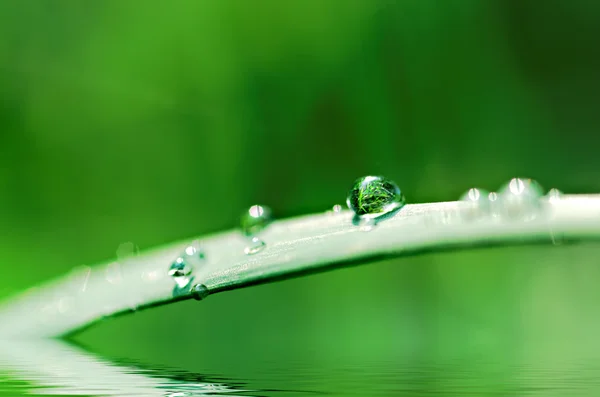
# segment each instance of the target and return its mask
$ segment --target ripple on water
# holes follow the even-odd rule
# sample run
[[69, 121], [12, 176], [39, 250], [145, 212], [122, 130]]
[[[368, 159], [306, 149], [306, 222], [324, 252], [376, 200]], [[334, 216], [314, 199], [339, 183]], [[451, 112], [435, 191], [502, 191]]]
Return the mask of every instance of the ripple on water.
[[[475, 359], [443, 360], [409, 357], [378, 361], [343, 358], [336, 360], [331, 357], [320, 360], [261, 361], [261, 357], [240, 357], [247, 365], [240, 366], [249, 374], [242, 380], [212, 373], [197, 373], [161, 366], [150, 366], [131, 361], [110, 361], [60, 342], [51, 341], [19, 342], [0, 342], [0, 396], [7, 397], [53, 395], [98, 396], [167, 396], [172, 397], [222, 395], [247, 396], [303, 396], [318, 395], [341, 396], [472, 396], [497, 395], [534, 396], [600, 396], [600, 366], [593, 362], [576, 363], [559, 361], [552, 365], [542, 360], [538, 362], [520, 362], [517, 358], [495, 361], [482, 361]], [[240, 374], [239, 366], [232, 364], [233, 371]]]

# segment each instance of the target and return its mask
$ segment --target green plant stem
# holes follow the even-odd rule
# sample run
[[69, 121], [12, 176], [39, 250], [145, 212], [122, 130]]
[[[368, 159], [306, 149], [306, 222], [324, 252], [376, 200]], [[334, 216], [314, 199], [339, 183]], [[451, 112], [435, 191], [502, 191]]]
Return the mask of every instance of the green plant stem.
[[[566, 195], [555, 201], [541, 199], [539, 212], [531, 210], [527, 219], [473, 213], [469, 202], [448, 202], [408, 205], [392, 216], [380, 222], [369, 231], [353, 222], [353, 213], [349, 211], [321, 213], [273, 222], [257, 236], [267, 244], [264, 249], [253, 255], [247, 255], [244, 250], [250, 243], [250, 239], [237, 230], [196, 239], [205, 254], [205, 261], [194, 269], [192, 285], [199, 282], [213, 293], [354, 264], [365, 263], [382, 258], [406, 256], [432, 251], [524, 243], [554, 243], [566, 240], [595, 239], [600, 237], [600, 195]], [[153, 250], [125, 260], [87, 268], [31, 290], [0, 306], [0, 336], [51, 337], [71, 334], [104, 318], [194, 297], [188, 289], [174, 294], [175, 283], [167, 274], [170, 264], [189, 245], [188, 241]]]

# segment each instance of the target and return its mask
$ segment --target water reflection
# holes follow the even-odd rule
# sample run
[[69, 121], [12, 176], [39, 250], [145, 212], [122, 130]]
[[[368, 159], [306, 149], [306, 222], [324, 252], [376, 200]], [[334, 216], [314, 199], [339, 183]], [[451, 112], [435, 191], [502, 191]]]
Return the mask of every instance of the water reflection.
[[[430, 363], [418, 361], [406, 362], [374, 362], [349, 361], [328, 367], [281, 362], [278, 368], [263, 372], [261, 378], [242, 382], [161, 367], [153, 368], [134, 362], [115, 362], [106, 360], [60, 341], [45, 340], [41, 341], [0, 341], [0, 396], [12, 397], [38, 395], [174, 397], [219, 395], [224, 394], [239, 396], [306, 396], [317, 395], [340, 396], [523, 396], [600, 396], [600, 366], [592, 363], [572, 363], [564, 362], [557, 366], [540, 362], [515, 365], [501, 365], [488, 361], [454, 361]], [[256, 381], [269, 386], [260, 390], [244, 386]]]
[[0, 396], [12, 397], [30, 395], [118, 396], [159, 396], [164, 397], [203, 396], [235, 393], [236, 396], [257, 396], [249, 391], [220, 382], [213, 382], [200, 375], [154, 368], [145, 368], [136, 365], [116, 363], [97, 357], [74, 346], [55, 340], [13, 341], [0, 341]]

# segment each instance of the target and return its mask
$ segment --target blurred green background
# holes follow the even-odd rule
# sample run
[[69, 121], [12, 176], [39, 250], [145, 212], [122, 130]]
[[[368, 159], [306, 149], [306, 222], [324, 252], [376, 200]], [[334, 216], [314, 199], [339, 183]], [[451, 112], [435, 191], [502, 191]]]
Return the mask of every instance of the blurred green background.
[[[355, 177], [381, 173], [398, 182], [410, 202], [454, 200], [472, 185], [494, 190], [513, 176], [535, 177], [542, 185], [576, 193], [599, 192], [600, 2], [587, 0], [396, 0], [212, 1], [72, 0], [35, 1], [0, 1], [0, 296], [6, 296], [67, 272], [72, 267], [111, 259], [120, 243], [133, 241], [140, 249], [235, 227], [242, 208], [258, 202], [270, 205], [279, 218], [324, 210], [343, 200]], [[596, 285], [598, 247], [584, 246], [500, 249], [436, 255], [385, 262], [217, 295], [202, 303], [186, 302], [103, 323], [80, 337], [86, 343], [110, 355], [125, 355], [188, 366], [253, 370], [253, 362], [239, 357], [260, 357], [277, 362], [299, 357], [321, 363], [341, 354], [359, 357], [407, 359], [472, 354], [516, 361], [541, 355], [564, 361], [567, 353], [600, 351]], [[173, 343], [189, 349], [174, 358]]]

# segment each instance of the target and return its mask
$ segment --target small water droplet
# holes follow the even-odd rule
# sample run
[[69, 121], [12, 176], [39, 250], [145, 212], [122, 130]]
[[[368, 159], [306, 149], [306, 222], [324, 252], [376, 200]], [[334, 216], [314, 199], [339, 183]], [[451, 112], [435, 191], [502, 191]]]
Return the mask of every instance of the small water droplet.
[[341, 213], [342, 209], [342, 206], [338, 204], [337, 204], [332, 207], [333, 214], [334, 213]]
[[116, 255], [118, 260], [122, 260], [138, 255], [139, 251], [139, 248], [132, 242], [126, 242], [119, 245], [116, 251]]
[[270, 208], [266, 206], [262, 205], [253, 205], [243, 214], [240, 221], [240, 225], [243, 233], [248, 236], [253, 235], [259, 232], [265, 228], [268, 224], [272, 222], [272, 213]]
[[361, 218], [381, 218], [394, 212], [402, 208], [405, 204], [405, 199], [399, 187], [392, 181], [380, 176], [366, 176], [356, 180], [347, 197], [347, 206], [354, 211], [355, 215]]
[[186, 262], [184, 258], [178, 257], [172, 264], [168, 273], [172, 277], [179, 277], [186, 276], [190, 275], [192, 271], [192, 267]]
[[183, 255], [187, 263], [189, 263], [192, 268], [199, 265], [204, 261], [205, 257], [204, 251], [201, 248], [199, 242], [195, 241], [184, 249], [184, 253]]
[[120, 265], [118, 262], [114, 262], [106, 266], [105, 273], [106, 279], [109, 283], [114, 284], [118, 284], [122, 282], [122, 275]]
[[490, 201], [489, 197], [490, 193], [485, 190], [477, 188], [470, 188], [466, 193], [461, 196], [460, 200], [467, 203], [467, 208], [463, 211], [463, 215], [466, 215], [467, 218], [473, 219], [485, 215], [489, 212], [490, 208]]
[[523, 220], [530, 220], [536, 217], [540, 207], [540, 198], [543, 194], [543, 189], [537, 182], [531, 179], [521, 178], [512, 178], [500, 191], [499, 195], [498, 210], [504, 216], [511, 218], [515, 218]]
[[178, 257], [171, 265], [169, 270], [168, 275], [172, 277], [179, 287], [182, 288], [189, 284], [190, 280], [189, 276], [190, 276], [193, 270], [191, 265], [189, 265], [183, 257]]
[[92, 269], [86, 265], [82, 265], [72, 269], [71, 274], [74, 286], [77, 286], [79, 291], [84, 292], [87, 288], [87, 286]]
[[59, 299], [57, 305], [58, 312], [61, 314], [65, 314], [70, 310], [72, 306], [73, 300], [70, 296], [66, 296]]
[[192, 295], [193, 298], [197, 300], [201, 300], [208, 296], [209, 295], [209, 291], [207, 287], [203, 284], [198, 283], [193, 286], [191, 291]]
[[244, 249], [245, 254], [248, 255], [253, 255], [261, 251], [266, 247], [266, 243], [264, 241], [257, 237], [253, 237], [250, 242], [250, 245], [246, 246]]
[[193, 277], [190, 277], [195, 268], [203, 262], [205, 257], [203, 252], [200, 248], [198, 242], [194, 242], [185, 248], [183, 254], [174, 260], [169, 269], [168, 274], [176, 283], [178, 288], [184, 288], [189, 285]]
[[188, 276], [190, 277], [185, 277], [177, 282], [177, 280], [176, 279], [176, 284], [172, 292], [173, 297], [178, 297], [183, 296], [189, 294], [194, 284], [193, 282], [195, 278], [194, 276]]
[[559, 190], [555, 188], [553, 188], [549, 190], [546, 196], [549, 202], [552, 203], [556, 202], [562, 199], [563, 194], [564, 193]]

